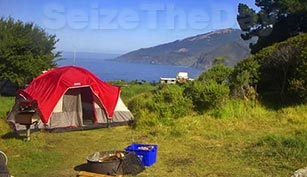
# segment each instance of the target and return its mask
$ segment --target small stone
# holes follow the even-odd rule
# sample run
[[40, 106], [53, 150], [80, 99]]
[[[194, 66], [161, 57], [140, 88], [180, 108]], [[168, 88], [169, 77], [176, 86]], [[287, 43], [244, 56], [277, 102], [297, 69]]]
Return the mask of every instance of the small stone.
[[307, 177], [307, 167], [300, 169], [294, 172], [294, 174], [290, 177]]

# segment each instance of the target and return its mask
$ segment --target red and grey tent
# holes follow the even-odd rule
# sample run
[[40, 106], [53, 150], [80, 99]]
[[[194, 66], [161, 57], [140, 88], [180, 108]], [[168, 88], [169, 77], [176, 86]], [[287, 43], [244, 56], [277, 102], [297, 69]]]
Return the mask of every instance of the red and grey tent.
[[101, 80], [92, 73], [87, 70], [80, 67], [69, 66], [52, 69], [38, 76], [23, 90], [18, 91], [16, 102], [12, 110], [9, 114], [7, 120], [11, 122], [15, 123], [15, 116], [20, 113], [18, 108], [21, 100], [36, 100], [38, 106], [37, 113], [40, 118], [40, 127], [52, 128], [73, 127], [81, 127], [96, 124], [105, 124], [111, 121], [115, 124], [118, 123], [127, 123], [133, 119], [132, 115], [120, 98], [120, 88], [109, 84]]

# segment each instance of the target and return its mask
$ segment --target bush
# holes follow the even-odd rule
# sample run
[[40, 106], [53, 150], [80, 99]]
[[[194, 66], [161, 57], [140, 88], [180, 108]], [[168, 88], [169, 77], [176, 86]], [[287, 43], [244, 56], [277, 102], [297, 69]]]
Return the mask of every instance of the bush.
[[142, 94], [138, 95], [134, 97], [127, 102], [127, 105], [129, 109], [133, 114], [136, 118], [139, 117], [140, 111], [146, 108], [147, 110], [148, 105], [148, 101], [151, 96], [151, 94]]
[[185, 88], [184, 92], [186, 96], [190, 97], [193, 102], [194, 106], [197, 112], [203, 113], [206, 109], [215, 108], [221, 105], [228, 97], [230, 92], [229, 87], [230, 76], [233, 71], [233, 67], [229, 67], [219, 64], [214, 66], [206, 72], [202, 73], [197, 80], [189, 83]]
[[152, 93], [149, 93], [138, 95], [131, 99], [128, 103], [128, 107], [135, 117], [135, 126], [140, 127], [147, 127], [159, 125], [169, 125], [173, 124], [173, 120], [178, 118], [183, 117], [189, 114], [193, 111], [193, 105], [191, 99], [183, 95], [183, 88], [177, 85], [162, 85]]
[[193, 107], [192, 100], [184, 95], [183, 92], [183, 88], [177, 85], [162, 85], [156, 92], [153, 98], [154, 102], [155, 102], [154, 107], [160, 118], [176, 118], [185, 116], [189, 114], [193, 109]]
[[290, 38], [283, 42], [277, 43], [272, 46], [265, 48], [252, 57], [260, 64], [260, 73], [261, 73], [258, 86], [258, 90], [260, 94], [269, 96], [273, 97], [279, 96], [276, 102], [287, 103], [299, 103], [306, 102], [307, 98], [306, 99], [307, 81], [306, 79], [307, 75], [307, 34], [303, 34], [295, 37]]
[[127, 105], [130, 110], [134, 116], [134, 118], [135, 118], [133, 127], [136, 128], [146, 128], [144, 127], [156, 126], [159, 122], [156, 113], [152, 111], [152, 104], [151, 102], [152, 98], [152, 94], [150, 93], [146, 93], [144, 94], [140, 94], [136, 96], [129, 100]]
[[223, 104], [226, 99], [228, 98], [230, 91], [229, 87], [225, 85], [219, 84], [212, 80], [207, 81], [209, 82], [204, 83], [200, 81], [197, 80], [190, 83], [185, 89], [184, 93], [191, 98], [195, 107], [198, 112], [203, 112], [207, 109], [214, 108], [216, 108]]
[[235, 97], [241, 98], [256, 99], [257, 94], [256, 93], [255, 89], [258, 82], [260, 76], [259, 69], [260, 66], [258, 62], [254, 60], [255, 59], [251, 56], [239, 62], [235, 67], [233, 72], [231, 76], [231, 87], [232, 95]]
[[184, 91], [184, 94], [189, 97], [190, 97], [193, 103], [195, 109], [199, 112], [203, 112], [205, 107], [204, 98], [203, 100], [204, 95], [203, 94], [204, 86], [203, 82], [199, 81], [200, 80], [196, 80], [194, 81], [189, 83], [186, 87]]
[[300, 59], [297, 63], [297, 68], [295, 68], [295, 77], [289, 80], [289, 90], [293, 96], [297, 98], [303, 102], [301, 103], [307, 103], [307, 46], [305, 46], [302, 51], [301, 56], [300, 54]]
[[205, 83], [204, 91], [203, 96], [204, 94], [204, 101], [206, 106], [210, 108], [213, 107], [213, 108], [217, 108], [223, 104], [224, 102], [228, 98], [230, 91], [229, 87], [224, 85], [219, 84], [213, 81], [211, 81], [206, 84]]
[[205, 82], [207, 82], [212, 80], [218, 83], [219, 84], [227, 84], [229, 82], [229, 78], [230, 76], [233, 71], [233, 67], [228, 67], [221, 64], [218, 64], [209, 69], [208, 71], [203, 73], [199, 76], [198, 80]]

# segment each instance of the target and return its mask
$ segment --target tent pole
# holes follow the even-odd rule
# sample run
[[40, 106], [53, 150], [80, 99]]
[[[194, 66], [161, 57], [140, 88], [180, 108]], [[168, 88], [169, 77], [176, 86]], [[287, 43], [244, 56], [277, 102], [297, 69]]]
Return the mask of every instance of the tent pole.
[[112, 120], [108, 118], [107, 119], [107, 128], [110, 128], [111, 126]]

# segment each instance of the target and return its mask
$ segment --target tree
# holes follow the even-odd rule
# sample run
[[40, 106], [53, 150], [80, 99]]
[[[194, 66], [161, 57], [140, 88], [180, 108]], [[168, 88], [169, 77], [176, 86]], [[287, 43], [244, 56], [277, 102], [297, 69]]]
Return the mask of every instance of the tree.
[[2, 89], [5, 85], [5, 83], [9, 81], [18, 85], [18, 86], [22, 86], [32, 80], [35, 76], [39, 75], [42, 71], [47, 70], [56, 66], [55, 59], [60, 56], [60, 52], [52, 53], [58, 40], [55, 35], [51, 35], [47, 34], [44, 30], [37, 26], [32, 23], [25, 23], [21, 21], [10, 18], [0, 18], [0, 80], [5, 82], [0, 88], [0, 94]]
[[307, 32], [307, 0], [256, 0], [255, 3], [260, 9], [258, 13], [244, 4], [239, 4], [238, 11], [237, 20], [241, 29], [246, 33], [241, 35], [244, 40], [248, 40], [253, 37], [257, 37], [258, 39], [257, 43], [253, 44], [250, 44], [251, 52], [256, 53], [262, 49], [275, 43], [283, 41], [289, 38], [299, 34], [303, 32]]

